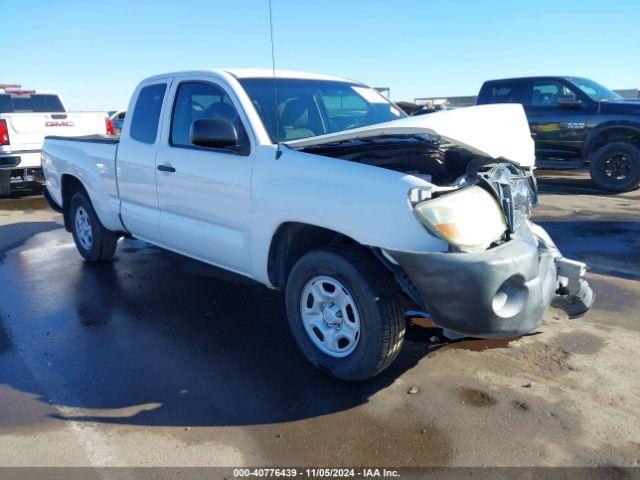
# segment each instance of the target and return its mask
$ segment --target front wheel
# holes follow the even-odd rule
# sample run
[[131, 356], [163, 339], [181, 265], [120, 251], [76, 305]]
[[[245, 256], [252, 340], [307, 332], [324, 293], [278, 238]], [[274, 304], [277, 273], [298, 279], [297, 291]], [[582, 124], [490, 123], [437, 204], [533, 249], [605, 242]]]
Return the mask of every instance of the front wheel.
[[616, 193], [628, 191], [637, 187], [640, 183], [640, 149], [628, 142], [619, 141], [610, 143], [603, 146], [596, 151], [591, 160], [589, 170], [593, 181], [599, 188]]
[[295, 265], [288, 279], [286, 289], [286, 302], [288, 319], [294, 337], [303, 354], [312, 364], [324, 372], [342, 380], [362, 380], [372, 377], [387, 368], [398, 355], [403, 341], [405, 326], [398, 288], [390, 274], [375, 257], [365, 250], [352, 247], [328, 247], [306, 253]]
[[82, 191], [75, 194], [72, 198], [70, 204], [70, 216], [72, 233], [77, 248], [80, 254], [89, 262], [95, 262], [109, 260], [114, 256], [116, 250], [118, 237], [116, 233], [109, 230], [103, 226], [98, 218], [86, 193]]

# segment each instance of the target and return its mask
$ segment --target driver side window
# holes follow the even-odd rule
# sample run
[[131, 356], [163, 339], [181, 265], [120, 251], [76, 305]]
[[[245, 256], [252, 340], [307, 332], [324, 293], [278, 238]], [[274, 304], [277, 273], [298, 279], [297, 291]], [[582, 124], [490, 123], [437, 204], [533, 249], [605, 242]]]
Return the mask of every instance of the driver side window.
[[237, 111], [233, 105], [231, 100], [224, 90], [213, 84], [205, 82], [184, 82], [179, 85], [173, 110], [171, 126], [170, 144], [176, 146], [191, 147], [190, 133], [193, 122], [200, 119], [225, 118], [233, 123], [238, 134], [238, 146], [248, 144], [248, 138]]
[[567, 87], [559, 82], [555, 81], [535, 81], [533, 87], [531, 101], [531, 106], [558, 106], [558, 96], [570, 96], [575, 98], [575, 94]]

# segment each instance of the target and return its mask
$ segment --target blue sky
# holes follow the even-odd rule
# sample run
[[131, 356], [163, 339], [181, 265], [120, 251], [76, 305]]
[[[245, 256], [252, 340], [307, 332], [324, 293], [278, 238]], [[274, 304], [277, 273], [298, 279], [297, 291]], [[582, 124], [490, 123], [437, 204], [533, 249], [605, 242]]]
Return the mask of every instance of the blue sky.
[[[333, 74], [357, 79], [374, 86], [389, 86], [394, 100], [411, 100], [415, 97], [475, 94], [484, 79], [535, 74], [563, 74], [587, 76], [612, 88], [640, 87], [640, 0], [607, 2], [586, 0], [524, 1], [428, 1], [399, 0], [335, 1], [273, 0], [277, 67]], [[27, 87], [56, 89], [71, 108], [84, 110], [126, 107], [131, 92], [141, 78], [165, 71], [225, 67], [271, 67], [267, 0], [198, 1], [42, 0], [0, 0], [2, 58], [0, 62], [0, 83], [17, 82]]]

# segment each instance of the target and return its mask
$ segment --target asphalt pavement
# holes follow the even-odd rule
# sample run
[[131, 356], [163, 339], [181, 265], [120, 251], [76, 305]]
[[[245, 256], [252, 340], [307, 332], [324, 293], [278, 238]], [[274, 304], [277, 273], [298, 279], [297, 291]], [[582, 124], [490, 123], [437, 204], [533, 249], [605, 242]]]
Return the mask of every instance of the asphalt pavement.
[[512, 341], [444, 340], [441, 330], [421, 319], [411, 320], [402, 354], [390, 369], [370, 382], [346, 383], [329, 378], [309, 365], [296, 347], [286, 321], [282, 294], [240, 277], [135, 240], [122, 240], [113, 263], [87, 265], [76, 251], [71, 235], [62, 228], [61, 216], [47, 209], [36, 185], [21, 186], [10, 199], [0, 200], [0, 466], [176, 466], [307, 465], [330, 466], [640, 466], [640, 259], [640, 191], [611, 196], [596, 190], [583, 172], [538, 172], [541, 199], [535, 215], [567, 256], [590, 262], [589, 279], [596, 294], [596, 306], [582, 318], [574, 319], [552, 306], [538, 332]]

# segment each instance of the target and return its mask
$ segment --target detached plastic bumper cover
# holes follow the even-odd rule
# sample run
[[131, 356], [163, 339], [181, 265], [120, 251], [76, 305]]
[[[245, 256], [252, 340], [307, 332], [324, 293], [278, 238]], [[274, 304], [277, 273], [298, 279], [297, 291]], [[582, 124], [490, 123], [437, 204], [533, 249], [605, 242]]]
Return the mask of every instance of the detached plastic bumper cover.
[[[556, 264], [562, 258], [553, 245], [536, 245], [523, 240], [515, 239], [488, 251], [472, 253], [426, 253], [387, 251], [400, 265], [410, 278], [437, 325], [462, 335], [484, 338], [505, 338], [518, 336], [535, 330], [541, 322], [544, 314], [560, 286]], [[584, 279], [580, 278], [582, 284], [588, 289], [588, 285]]]

